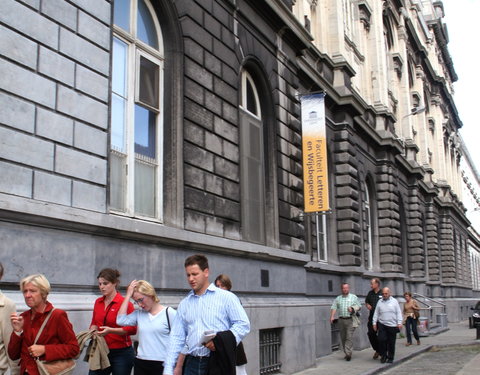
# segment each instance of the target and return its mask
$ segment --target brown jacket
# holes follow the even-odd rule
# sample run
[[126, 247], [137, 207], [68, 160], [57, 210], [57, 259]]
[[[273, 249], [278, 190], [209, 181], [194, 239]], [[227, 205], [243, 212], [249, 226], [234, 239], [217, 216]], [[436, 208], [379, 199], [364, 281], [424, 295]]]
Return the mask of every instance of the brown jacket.
[[84, 360], [89, 363], [89, 369], [93, 371], [98, 370], [105, 369], [111, 366], [108, 357], [109, 349], [105, 340], [104, 337], [97, 335], [93, 329], [88, 331], [82, 331], [76, 335], [81, 353], [85, 345], [89, 342]]

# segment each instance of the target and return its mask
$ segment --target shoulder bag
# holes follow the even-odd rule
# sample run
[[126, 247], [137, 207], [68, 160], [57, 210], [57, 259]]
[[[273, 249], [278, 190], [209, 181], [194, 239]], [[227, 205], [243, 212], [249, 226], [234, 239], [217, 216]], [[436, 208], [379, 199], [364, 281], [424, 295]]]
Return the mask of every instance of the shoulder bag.
[[414, 319], [418, 320], [420, 316], [420, 310], [417, 304], [417, 303], [414, 302], [413, 307], [413, 315]]
[[[37, 366], [40, 375], [71, 375], [76, 365], [75, 361], [72, 359], [63, 359], [52, 361], [42, 361], [37, 357], [35, 359]], [[41, 334], [47, 322], [55, 309], [54, 307], [48, 314], [48, 315], [42, 324], [36, 336], [35, 340], [33, 344], [36, 345], [37, 341]]]

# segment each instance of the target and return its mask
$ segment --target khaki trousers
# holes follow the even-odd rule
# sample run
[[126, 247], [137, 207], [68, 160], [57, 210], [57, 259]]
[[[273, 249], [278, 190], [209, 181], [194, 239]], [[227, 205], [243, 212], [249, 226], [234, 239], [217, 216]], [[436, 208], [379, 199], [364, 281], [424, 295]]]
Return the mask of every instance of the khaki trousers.
[[340, 333], [340, 337], [344, 352], [348, 356], [352, 356], [353, 344], [353, 334], [355, 330], [353, 326], [353, 322], [352, 318], [345, 319], [340, 317], [338, 320]]

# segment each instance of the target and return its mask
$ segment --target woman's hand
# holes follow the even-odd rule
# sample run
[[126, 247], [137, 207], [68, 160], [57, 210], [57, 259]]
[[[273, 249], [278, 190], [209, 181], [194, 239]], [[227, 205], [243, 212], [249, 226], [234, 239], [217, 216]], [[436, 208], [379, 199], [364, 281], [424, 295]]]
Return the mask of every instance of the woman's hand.
[[138, 281], [136, 280], [132, 280], [127, 289], [126, 296], [127, 300], [128, 299], [132, 297], [134, 292], [135, 292], [135, 288], [137, 285]]
[[43, 345], [33, 345], [29, 347], [28, 346], [29, 354], [33, 357], [39, 357], [45, 354], [45, 346]]
[[101, 326], [99, 327], [98, 328], [96, 332], [98, 336], [104, 336], [108, 334], [113, 333], [114, 328], [113, 328], [106, 326]]
[[10, 316], [11, 323], [14, 331], [17, 332], [21, 332], [23, 329], [24, 321], [23, 317], [19, 315], [16, 313], [12, 313]]
[[105, 326], [101, 326], [97, 328], [96, 334], [100, 336], [104, 336], [110, 334], [123, 335], [127, 335], [127, 332], [122, 328], [116, 328]]

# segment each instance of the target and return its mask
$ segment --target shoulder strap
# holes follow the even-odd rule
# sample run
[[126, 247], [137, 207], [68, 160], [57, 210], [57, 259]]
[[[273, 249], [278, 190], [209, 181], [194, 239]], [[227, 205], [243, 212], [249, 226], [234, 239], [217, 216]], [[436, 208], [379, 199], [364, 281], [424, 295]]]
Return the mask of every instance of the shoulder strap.
[[38, 339], [43, 331], [43, 330], [51, 315], [55, 309], [54, 307], [48, 314], [44, 321], [43, 322], [35, 338], [33, 345], [36, 345]]
[[171, 328], [170, 321], [168, 311], [169, 307], [166, 307], [166, 315], [168, 327], [168, 331], [170, 334]]

